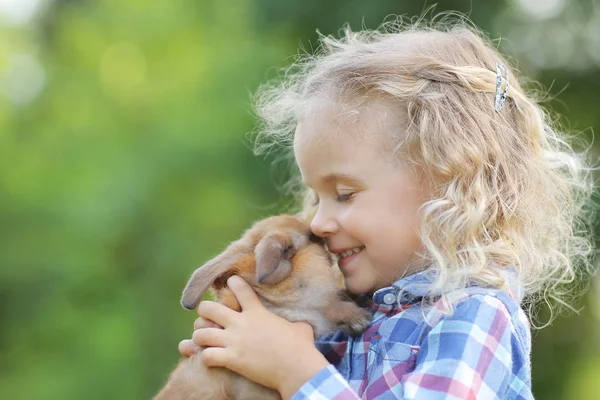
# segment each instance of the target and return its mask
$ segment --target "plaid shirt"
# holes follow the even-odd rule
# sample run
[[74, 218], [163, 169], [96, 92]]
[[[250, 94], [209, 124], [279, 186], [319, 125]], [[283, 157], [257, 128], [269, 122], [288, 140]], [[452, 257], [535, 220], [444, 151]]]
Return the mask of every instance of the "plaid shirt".
[[[339, 400], [362, 399], [376, 400], [401, 399], [532, 399], [529, 356], [531, 343], [528, 319], [519, 306], [521, 296], [519, 292], [473, 286], [452, 292], [443, 297], [434, 296], [437, 300], [432, 306], [420, 299], [433, 294], [427, 287], [434, 278], [426, 271], [399, 280], [389, 287], [376, 291], [372, 298], [367, 298], [374, 315], [373, 321], [361, 336], [351, 338], [340, 332], [318, 340], [316, 346], [332, 364], [316, 374], [295, 393], [291, 400], [309, 399], [314, 400], [335, 399]], [[443, 311], [448, 304], [453, 305], [453, 315], [447, 315]]]

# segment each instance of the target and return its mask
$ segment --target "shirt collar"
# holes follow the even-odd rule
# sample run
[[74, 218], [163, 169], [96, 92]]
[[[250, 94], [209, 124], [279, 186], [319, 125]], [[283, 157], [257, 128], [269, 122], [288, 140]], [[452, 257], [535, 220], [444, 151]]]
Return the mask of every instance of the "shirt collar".
[[[392, 285], [378, 290], [373, 293], [372, 299], [376, 306], [390, 307], [405, 304], [412, 304], [420, 300], [425, 297], [433, 298], [441, 296], [441, 289], [432, 290], [432, 284], [437, 276], [435, 270], [425, 270], [402, 278], [393, 283]], [[518, 278], [518, 273], [515, 267], [510, 267], [499, 270], [507, 283], [505, 289], [513, 299], [520, 303], [523, 297], [523, 288]]]
[[412, 303], [417, 299], [436, 294], [431, 292], [431, 283], [434, 281], [435, 277], [431, 270], [425, 270], [399, 279], [390, 286], [382, 288], [374, 292], [372, 297], [375, 304], [382, 306], [391, 306], [397, 304], [403, 304]]

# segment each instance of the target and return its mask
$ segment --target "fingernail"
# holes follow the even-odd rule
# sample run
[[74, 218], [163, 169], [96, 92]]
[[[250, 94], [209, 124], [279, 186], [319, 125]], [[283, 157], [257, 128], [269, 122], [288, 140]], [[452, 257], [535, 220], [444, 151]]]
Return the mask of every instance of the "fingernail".
[[241, 278], [236, 275], [234, 275], [227, 279], [228, 286], [229, 285], [234, 284], [239, 284]]

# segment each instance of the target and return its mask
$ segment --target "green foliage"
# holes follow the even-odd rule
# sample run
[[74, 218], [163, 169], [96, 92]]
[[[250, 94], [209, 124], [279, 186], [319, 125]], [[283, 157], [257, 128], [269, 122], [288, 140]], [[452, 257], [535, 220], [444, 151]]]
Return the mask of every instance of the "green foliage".
[[[190, 336], [194, 314], [183, 310], [177, 301], [190, 272], [221, 250], [255, 219], [281, 211], [286, 200], [279, 197], [267, 161], [255, 158], [243, 136], [253, 128], [250, 95], [260, 83], [275, 76], [273, 67], [286, 66], [300, 41], [315, 40], [315, 27], [332, 34], [347, 20], [356, 28], [364, 15], [366, 26], [375, 27], [388, 13], [419, 13], [423, 7], [407, 2], [302, 2], [265, 0], [209, 1], [175, 0], [100, 0], [92, 1], [54, 1], [40, 19], [25, 26], [0, 25], [0, 78], [16, 54], [31, 54], [43, 68], [43, 89], [29, 100], [18, 101], [0, 94], [0, 399], [144, 399], [156, 392], [178, 359], [177, 342]], [[591, 312], [580, 318], [561, 319], [534, 339], [540, 358], [534, 358], [535, 388], [542, 398], [594, 398], [592, 386], [580, 388], [582, 364], [589, 379], [599, 379], [598, 350], [592, 339], [598, 325]], [[598, 69], [550, 72], [539, 76], [545, 84], [558, 75], [557, 86], [572, 85], [560, 96], [569, 107], [556, 104], [577, 129], [598, 125]], [[488, 2], [471, 13], [475, 22], [491, 30], [492, 16], [508, 7], [500, 2]], [[574, 336], [566, 335], [573, 321], [582, 329]], [[461, 1], [444, 5], [467, 12]], [[31, 77], [24, 79], [17, 87], [33, 85]], [[590, 309], [598, 301], [589, 297]], [[556, 333], [564, 339], [557, 346]]]

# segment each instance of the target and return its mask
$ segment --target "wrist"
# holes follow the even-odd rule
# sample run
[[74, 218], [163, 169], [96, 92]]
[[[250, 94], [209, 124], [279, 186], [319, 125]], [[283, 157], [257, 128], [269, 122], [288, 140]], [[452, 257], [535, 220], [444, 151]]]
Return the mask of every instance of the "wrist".
[[306, 352], [296, 358], [291, 360], [287, 366], [281, 370], [281, 375], [279, 378], [279, 386], [278, 390], [283, 400], [288, 400], [299, 390], [302, 385], [308, 381], [315, 375], [324, 368], [330, 365], [323, 355], [314, 347], [310, 352]]

